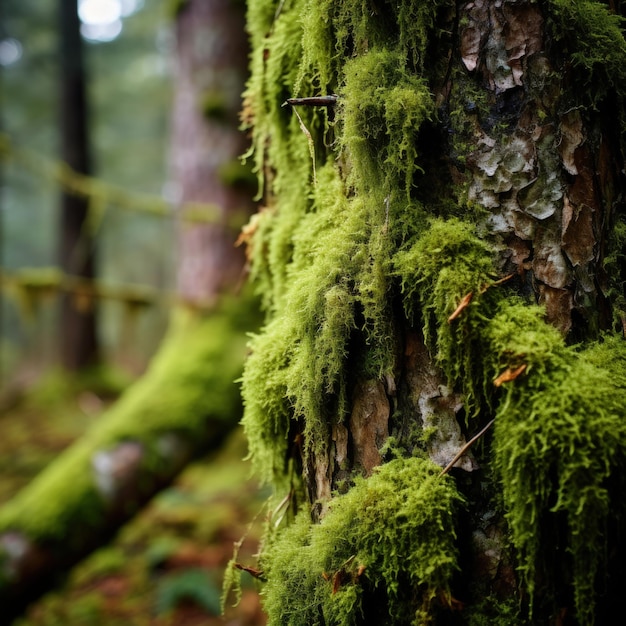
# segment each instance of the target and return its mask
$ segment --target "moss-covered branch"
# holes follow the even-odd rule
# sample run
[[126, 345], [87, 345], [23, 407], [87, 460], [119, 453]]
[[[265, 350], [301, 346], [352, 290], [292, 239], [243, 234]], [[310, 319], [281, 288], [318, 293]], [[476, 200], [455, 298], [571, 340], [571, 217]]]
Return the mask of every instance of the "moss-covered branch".
[[113, 533], [155, 493], [170, 481], [195, 454], [218, 445], [240, 417], [240, 397], [235, 380], [240, 375], [245, 349], [245, 331], [251, 319], [244, 304], [232, 302], [206, 318], [185, 313], [175, 316], [164, 344], [145, 375], [125, 393], [88, 433], [62, 454], [28, 486], [0, 510], [0, 597], [4, 620], [22, 609], [25, 602], [38, 594], [67, 568]]

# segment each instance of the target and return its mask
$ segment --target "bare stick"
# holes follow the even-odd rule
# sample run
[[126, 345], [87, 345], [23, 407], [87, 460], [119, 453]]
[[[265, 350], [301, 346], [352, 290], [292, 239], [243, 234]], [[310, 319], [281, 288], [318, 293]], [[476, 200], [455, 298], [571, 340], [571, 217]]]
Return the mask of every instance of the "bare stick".
[[335, 105], [338, 99], [337, 95], [333, 94], [333, 95], [299, 98], [291, 98], [282, 103], [281, 107], [292, 106], [325, 106], [330, 107]]

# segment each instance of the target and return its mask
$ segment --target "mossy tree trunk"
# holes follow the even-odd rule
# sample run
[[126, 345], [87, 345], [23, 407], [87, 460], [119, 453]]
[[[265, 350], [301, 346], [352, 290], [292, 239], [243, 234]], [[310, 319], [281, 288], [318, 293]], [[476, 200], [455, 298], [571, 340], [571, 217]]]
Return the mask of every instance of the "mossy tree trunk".
[[[41, 593], [62, 580], [64, 573], [78, 560], [103, 544], [158, 491], [167, 485], [195, 455], [218, 447], [228, 432], [237, 425], [241, 415], [241, 400], [235, 380], [240, 376], [245, 352], [245, 334], [255, 322], [255, 308], [249, 297], [234, 297], [243, 272], [243, 252], [235, 250], [236, 228], [232, 225], [251, 213], [253, 205], [248, 176], [235, 164], [245, 145], [237, 117], [246, 69], [246, 42], [242, 6], [235, 6], [228, 0], [194, 0], [181, 5], [177, 18], [177, 63], [172, 142], [172, 176], [180, 192], [180, 200], [188, 206], [195, 202], [214, 203], [220, 214], [219, 223], [186, 223], [181, 227], [179, 287], [181, 299], [189, 305], [173, 312], [169, 330], [148, 370], [100, 419], [99, 423], [63, 453], [30, 484], [0, 510], [0, 600], [3, 623], [7, 623]], [[220, 108], [207, 111], [207, 91]]]
[[[264, 186], [264, 207], [248, 228], [253, 277], [268, 309], [266, 327], [254, 340], [244, 375], [245, 424], [258, 473], [275, 485], [279, 504], [260, 560], [270, 624], [603, 624], [620, 612], [619, 587], [624, 568], [623, 497], [626, 440], [623, 258], [624, 158], [623, 145], [626, 44], [618, 15], [622, 3], [568, 0], [383, 1], [253, 0], [247, 12], [254, 54], [244, 113], [254, 134], [256, 166]], [[321, 106], [319, 101], [280, 105], [288, 99], [334, 95]], [[470, 449], [464, 443], [482, 433]]]

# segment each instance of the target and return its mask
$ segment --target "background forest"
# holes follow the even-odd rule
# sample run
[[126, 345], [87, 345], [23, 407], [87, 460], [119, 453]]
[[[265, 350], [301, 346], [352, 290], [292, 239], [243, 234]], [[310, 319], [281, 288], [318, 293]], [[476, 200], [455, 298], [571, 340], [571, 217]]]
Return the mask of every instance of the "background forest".
[[[62, 75], [60, 12], [66, 1], [52, 0], [33, 2], [5, 0], [0, 6], [0, 500], [5, 520], [16, 519], [14, 497], [94, 425], [106, 422], [119, 397], [144, 373], [169, 327], [182, 325], [171, 321], [199, 306], [181, 302], [181, 277], [177, 287], [176, 266], [183, 264], [178, 248], [182, 228], [175, 212], [188, 201], [176, 171], [175, 123], [177, 59], [177, 24], [188, 3], [153, 0], [82, 0], [78, 3], [87, 92], [90, 169], [86, 183], [88, 211], [76, 248], [84, 255], [95, 253], [97, 270], [88, 292], [77, 291], [59, 265], [61, 194], [74, 184], [61, 165], [62, 126], [59, 109]], [[223, 571], [237, 541], [246, 535], [241, 554], [254, 553], [260, 529], [247, 527], [260, 508], [263, 496], [251, 478], [241, 433], [228, 434], [239, 419], [238, 400], [229, 405], [228, 425], [208, 448], [193, 449], [196, 460], [109, 543], [71, 570], [71, 563], [116, 532], [118, 518], [87, 541], [62, 536], [69, 558], [61, 566], [58, 560], [36, 589], [23, 592], [30, 599], [53, 587], [22, 616], [23, 601], [13, 609], [4, 594], [1, 624], [209, 624], [218, 619]], [[61, 296], [73, 298], [72, 306], [97, 310], [98, 359], [72, 372], [61, 366]], [[238, 609], [227, 610], [228, 624], [264, 623], [251, 583]], [[225, 369], [236, 398], [235, 377], [243, 358], [243, 327], [254, 328], [254, 316], [246, 319], [232, 343], [234, 369]], [[218, 114], [236, 129], [240, 102], [225, 102], [232, 111]], [[136, 504], [125, 502], [123, 518], [141, 508], [149, 496], [142, 491]], [[208, 98], [195, 103], [210, 118], [217, 106]], [[242, 185], [241, 195], [251, 199], [254, 188]], [[244, 87], [242, 76], [232, 87], [239, 95]], [[230, 165], [231, 178], [240, 180], [236, 165]], [[196, 197], [200, 214], [208, 206]], [[11, 542], [3, 536], [3, 548], [10, 551]], [[122, 414], [119, 423], [136, 419]], [[85, 524], [85, 535], [96, 532]], [[245, 41], [239, 55], [246, 57]]]

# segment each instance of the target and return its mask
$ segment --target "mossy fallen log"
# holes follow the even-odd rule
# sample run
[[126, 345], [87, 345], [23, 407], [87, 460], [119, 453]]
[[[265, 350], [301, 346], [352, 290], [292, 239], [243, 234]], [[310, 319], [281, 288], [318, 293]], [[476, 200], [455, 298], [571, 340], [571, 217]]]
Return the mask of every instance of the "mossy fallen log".
[[224, 304], [208, 318], [184, 312], [174, 316], [169, 332], [146, 374], [128, 390], [95, 427], [64, 452], [28, 486], [0, 510], [0, 604], [2, 608], [2, 623], [9, 623], [26, 605], [59, 580], [69, 567], [104, 542], [152, 496], [171, 481], [188, 462], [199, 453], [217, 447], [241, 416], [239, 389], [235, 382], [241, 371], [245, 349], [245, 332], [251, 322], [246, 303]]

